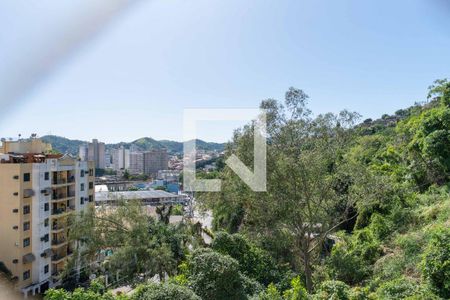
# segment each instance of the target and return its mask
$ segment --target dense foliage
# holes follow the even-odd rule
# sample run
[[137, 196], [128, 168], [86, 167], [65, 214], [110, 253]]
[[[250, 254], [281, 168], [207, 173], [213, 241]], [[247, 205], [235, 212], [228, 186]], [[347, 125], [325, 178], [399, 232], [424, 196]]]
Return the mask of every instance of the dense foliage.
[[[376, 120], [369, 119], [357, 124], [358, 114], [346, 111], [336, 114], [313, 115], [307, 108], [308, 97], [303, 91], [292, 88], [288, 90], [284, 104], [272, 99], [263, 101], [261, 105], [267, 112], [267, 192], [252, 192], [226, 165], [216, 172], [202, 174], [203, 178], [222, 178], [222, 191], [218, 193], [196, 193], [200, 206], [213, 212], [213, 241], [209, 247], [199, 238], [202, 232], [198, 224], [169, 225], [164, 214], [158, 220], [146, 217], [135, 205], [120, 207], [113, 213], [81, 221], [86, 225], [77, 227], [76, 236], [86, 244], [84, 257], [91, 258], [98, 254], [98, 249], [113, 249], [113, 255], [108, 258], [107, 271], [126, 273], [127, 284], [141, 284], [134, 299], [165, 299], [171, 294], [173, 299], [251, 299], [255, 300], [344, 299], [450, 299], [450, 83], [440, 79], [431, 87], [427, 101]], [[226, 156], [234, 154], [249, 166], [253, 164], [253, 140], [255, 124], [251, 123], [236, 132], [226, 151]], [[79, 289], [72, 293], [87, 293], [86, 299], [106, 299], [112, 295]], [[68, 292], [51, 290], [46, 299], [72, 299]], [[162, 283], [148, 283], [156, 275]], [[58, 292], [69, 296], [57, 298]]]

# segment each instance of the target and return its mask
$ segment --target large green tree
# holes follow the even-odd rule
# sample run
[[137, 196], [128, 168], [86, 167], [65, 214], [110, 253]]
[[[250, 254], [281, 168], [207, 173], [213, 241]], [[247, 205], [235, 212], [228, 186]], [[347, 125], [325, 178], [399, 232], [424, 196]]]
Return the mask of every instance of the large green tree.
[[[290, 88], [286, 93], [284, 105], [275, 100], [271, 99], [262, 102], [261, 107], [267, 111], [267, 192], [252, 192], [229, 168], [225, 168], [222, 174], [223, 184], [222, 192], [218, 194], [206, 194], [202, 198], [210, 207], [242, 208], [243, 212], [238, 227], [242, 227], [255, 237], [263, 237], [264, 243], [273, 243], [268, 247], [275, 247], [274, 251], [284, 256], [289, 255], [294, 266], [300, 268], [305, 274], [306, 286], [309, 291], [313, 291], [312, 268], [328, 235], [349, 219], [353, 218], [357, 215], [352, 212], [358, 195], [353, 194], [352, 184], [364, 177], [361, 170], [344, 160], [345, 152], [353, 141], [353, 127], [358, 117], [356, 113], [344, 111], [338, 114], [327, 114], [314, 117], [306, 105], [309, 97], [301, 90]], [[253, 164], [253, 123], [235, 133], [233, 141], [228, 150], [229, 154], [235, 154], [248, 165]]]

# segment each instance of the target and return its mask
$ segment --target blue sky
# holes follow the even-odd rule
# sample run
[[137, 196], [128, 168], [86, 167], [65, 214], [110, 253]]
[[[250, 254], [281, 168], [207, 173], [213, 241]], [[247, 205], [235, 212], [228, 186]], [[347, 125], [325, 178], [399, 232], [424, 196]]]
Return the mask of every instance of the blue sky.
[[[5, 0], [0, 5], [0, 66], [0, 136], [28, 135], [33, 132], [43, 135], [50, 133], [78, 139], [98, 138], [107, 142], [130, 141], [146, 135], [159, 139], [181, 140], [183, 108], [256, 108], [262, 99], [271, 98], [282, 99], [290, 85], [302, 89], [311, 96], [310, 107], [315, 113], [336, 112], [344, 108], [359, 112], [365, 117], [375, 118], [425, 99], [428, 86], [437, 78], [450, 78], [450, 4], [444, 0], [413, 0], [383, 1], [334, 0], [314, 1], [162, 0], [147, 1], [97, 0], [64, 2], [45, 0]], [[204, 126], [199, 130], [200, 138], [212, 141], [226, 141], [238, 123], [219, 122]], [[83, 19], [88, 14], [94, 17], [88, 22]]]

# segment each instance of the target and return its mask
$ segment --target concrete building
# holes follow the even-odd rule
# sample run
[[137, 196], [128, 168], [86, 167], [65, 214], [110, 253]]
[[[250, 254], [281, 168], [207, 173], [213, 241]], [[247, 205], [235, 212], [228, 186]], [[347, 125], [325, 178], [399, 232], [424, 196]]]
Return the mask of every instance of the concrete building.
[[168, 154], [166, 149], [155, 149], [150, 151], [144, 152], [144, 173], [155, 177], [157, 176], [158, 171], [162, 170], [166, 170], [168, 167], [168, 161], [169, 159]]
[[88, 161], [88, 155], [89, 157], [88, 150], [89, 149], [87, 144], [83, 144], [79, 146], [79, 157], [81, 161]]
[[142, 152], [131, 152], [130, 155], [130, 165], [129, 172], [132, 174], [143, 174], [144, 172], [144, 156]]
[[98, 140], [93, 138], [92, 142], [87, 145], [88, 149], [88, 155], [87, 160], [90, 161], [94, 161], [95, 163], [95, 168], [105, 169], [105, 144], [102, 142], [98, 142]]
[[79, 161], [67, 155], [49, 154], [50, 146], [37, 139], [32, 139], [28, 141], [4, 141], [0, 148], [0, 233], [0, 260], [10, 272], [15, 283], [15, 287], [26, 295], [41, 292], [50, 287], [58, 286], [60, 282], [59, 276], [74, 248], [68, 241], [67, 219], [70, 214], [86, 209], [90, 205], [94, 203], [94, 177], [95, 167], [94, 162]]
[[122, 170], [126, 170], [130, 168], [130, 151], [122, 146], [119, 149], [115, 149], [112, 151], [113, 169], [117, 171]]

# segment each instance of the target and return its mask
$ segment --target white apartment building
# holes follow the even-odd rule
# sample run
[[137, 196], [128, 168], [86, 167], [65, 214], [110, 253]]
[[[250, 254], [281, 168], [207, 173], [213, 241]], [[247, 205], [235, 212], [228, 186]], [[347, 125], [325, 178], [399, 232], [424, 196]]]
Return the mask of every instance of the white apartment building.
[[94, 204], [94, 177], [95, 167], [94, 162], [79, 161], [67, 155], [51, 154], [47, 151], [52, 147], [38, 139], [33, 139], [29, 141], [3, 142], [0, 148], [0, 226], [1, 241], [0, 246], [0, 260], [12, 275], [17, 289], [22, 291], [25, 295], [38, 293], [60, 284], [60, 273], [65, 266], [74, 249], [68, 239], [67, 219], [71, 214], [81, 211]]

